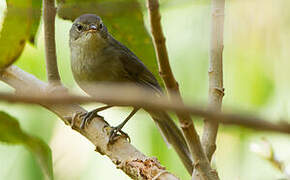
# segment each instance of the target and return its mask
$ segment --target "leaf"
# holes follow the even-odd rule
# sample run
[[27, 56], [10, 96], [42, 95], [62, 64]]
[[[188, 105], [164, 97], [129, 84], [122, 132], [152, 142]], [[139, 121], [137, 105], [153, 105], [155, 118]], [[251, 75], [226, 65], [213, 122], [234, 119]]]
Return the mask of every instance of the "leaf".
[[40, 14], [36, 13], [41, 10], [40, 9], [41, 4], [35, 0], [25, 0], [27, 1], [19, 0], [7, 0], [7, 8], [3, 22], [1, 31], [0, 36], [0, 70], [12, 64], [21, 54], [25, 46], [26, 41], [29, 40], [34, 41], [34, 37], [33, 37], [36, 33], [40, 18]]
[[81, 1], [77, 0], [57, 0], [58, 4], [58, 16], [64, 19], [74, 20], [79, 16], [86, 13], [90, 13], [95, 14], [101, 17], [103, 21], [106, 25], [110, 33], [119, 41], [125, 45], [135, 53], [139, 58], [153, 73], [157, 78], [159, 82], [161, 82], [159, 76], [157, 62], [155, 56], [153, 45], [150, 37], [144, 25], [142, 11], [140, 5], [137, 0], [85, 0]]
[[40, 0], [32, 0], [32, 11], [33, 9], [32, 14], [33, 12], [32, 17], [32, 23], [30, 32], [29, 41], [31, 44], [35, 45], [35, 37], [36, 37], [40, 22], [41, 18], [41, 10], [42, 2], [44, 1]]
[[22, 143], [25, 139], [25, 135], [26, 136], [20, 129], [19, 122], [18, 124], [17, 120], [4, 112], [0, 111], [0, 141], [13, 144], [18, 144]]
[[30, 136], [26, 141], [25, 144], [28, 149], [36, 156], [37, 161], [41, 167], [43, 172], [49, 178], [47, 179], [53, 180], [53, 172], [52, 159], [51, 150], [48, 145], [38, 138]]
[[11, 144], [19, 144], [23, 145], [28, 149], [34, 154], [44, 173], [48, 178], [49, 179], [53, 179], [53, 175], [52, 160], [51, 151], [48, 145], [44, 143], [41, 139], [34, 137], [22, 131], [18, 122], [15, 118], [4, 112], [0, 111], [0, 141]]

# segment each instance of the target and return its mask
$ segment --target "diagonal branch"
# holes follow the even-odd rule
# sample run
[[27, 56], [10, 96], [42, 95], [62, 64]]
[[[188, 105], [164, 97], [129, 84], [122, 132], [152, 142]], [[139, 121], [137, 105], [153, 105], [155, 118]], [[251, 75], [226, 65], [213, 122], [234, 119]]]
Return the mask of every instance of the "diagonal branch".
[[[209, 72], [208, 70], [209, 82], [209, 87], [208, 108], [217, 112], [221, 111], [222, 103], [222, 99], [224, 95], [223, 80], [223, 69], [222, 65], [223, 57], [222, 59], [223, 47], [223, 40], [224, 18], [224, 12], [225, 0], [212, 0], [211, 25], [211, 34], [210, 51]], [[202, 143], [208, 158], [210, 162], [212, 157], [212, 156], [215, 151], [216, 147], [216, 139], [218, 128], [218, 122], [210, 121], [207, 117], [204, 121], [204, 128], [203, 132]]]
[[[96, 151], [103, 155], [108, 156], [116, 166], [133, 179], [147, 179], [172, 180], [179, 179], [165, 170], [156, 159], [148, 157], [139, 151], [127, 141], [125, 137], [118, 138], [114, 144], [108, 144], [109, 138], [109, 133], [111, 129], [107, 122], [100, 118], [95, 118], [83, 130], [79, 128], [82, 119], [75, 115], [76, 112], [86, 112], [83, 108], [76, 104], [57, 104], [41, 103], [41, 105], [58, 115], [66, 124], [71, 124], [73, 118], [75, 126], [72, 128], [79, 132], [93, 143], [96, 147]], [[0, 75], [1, 80], [13, 87], [17, 93], [24, 94], [33, 92], [41, 94], [47, 94], [46, 89], [50, 85], [37, 79], [37, 78], [15, 66], [11, 66], [1, 73], [1, 77]]]
[[55, 41], [55, 17], [56, 15], [55, 0], [43, 0], [43, 10], [44, 30], [45, 46], [46, 64], [47, 76], [49, 84], [54, 83], [54, 85], [59, 85], [61, 84], [60, 79], [60, 77], [57, 66], [56, 48]]
[[[175, 95], [179, 96], [179, 101], [182, 103], [181, 95], [180, 94], [178, 84], [175, 79], [172, 72], [170, 65], [169, 60], [167, 49], [165, 43], [165, 38], [163, 33], [161, 24], [160, 19], [161, 21], [161, 16], [159, 10], [159, 4], [158, 0], [147, 0], [147, 2], [149, 13], [151, 27], [151, 31], [153, 36], [155, 50], [156, 52], [159, 65], [160, 74], [164, 81], [170, 96]], [[209, 162], [201, 145], [201, 143], [191, 118], [189, 114], [183, 114], [177, 113], [178, 118], [185, 137], [193, 158], [195, 162], [194, 166], [200, 175], [204, 179], [219, 179], [217, 173], [211, 169]]]

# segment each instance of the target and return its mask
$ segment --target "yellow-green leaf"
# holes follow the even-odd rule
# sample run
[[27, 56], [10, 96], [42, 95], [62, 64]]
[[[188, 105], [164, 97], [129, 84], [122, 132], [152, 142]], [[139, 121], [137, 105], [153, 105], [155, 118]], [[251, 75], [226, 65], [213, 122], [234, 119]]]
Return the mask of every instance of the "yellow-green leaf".
[[46, 175], [48, 179], [52, 180], [53, 178], [52, 158], [51, 153], [49, 146], [40, 139], [36, 137], [34, 137], [22, 131], [18, 122], [15, 118], [4, 112], [0, 111], [0, 141], [11, 144], [19, 144], [24, 146], [34, 154], [45, 175]]
[[20, 129], [20, 128], [19, 124], [17, 120], [6, 113], [0, 111], [0, 141], [13, 144], [19, 144], [23, 142], [25, 140], [26, 136]]
[[14, 62], [21, 54], [28, 39], [34, 40], [33, 36], [35, 35], [36, 31], [38, 25], [36, 21], [39, 21], [40, 13], [38, 17], [34, 17], [40, 9], [41, 4], [35, 4], [37, 0], [7, 0], [7, 10], [6, 10], [0, 34], [0, 70], [8, 66]]
[[30, 43], [34, 45], [35, 43], [35, 39], [39, 26], [41, 18], [41, 10], [42, 2], [44, 1], [40, 0], [32, 0], [32, 23], [30, 32], [29, 41]]

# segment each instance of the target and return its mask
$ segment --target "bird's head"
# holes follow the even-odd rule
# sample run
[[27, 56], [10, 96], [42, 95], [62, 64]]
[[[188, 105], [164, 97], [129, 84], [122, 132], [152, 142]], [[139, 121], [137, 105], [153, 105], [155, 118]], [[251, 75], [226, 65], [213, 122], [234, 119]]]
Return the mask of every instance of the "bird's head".
[[74, 21], [72, 26], [70, 30], [70, 43], [84, 44], [88, 44], [93, 42], [96, 43], [102, 43], [106, 40], [108, 36], [108, 32], [106, 27], [103, 23], [100, 17], [93, 14], [84, 14], [79, 17]]

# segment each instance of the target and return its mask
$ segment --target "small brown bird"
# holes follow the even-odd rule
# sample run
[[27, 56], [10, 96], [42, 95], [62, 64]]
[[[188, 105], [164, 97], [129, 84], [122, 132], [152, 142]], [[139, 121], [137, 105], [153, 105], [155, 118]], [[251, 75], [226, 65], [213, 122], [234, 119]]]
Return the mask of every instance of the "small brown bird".
[[[108, 31], [101, 18], [93, 14], [86, 14], [77, 18], [74, 22], [70, 30], [71, 66], [75, 80], [78, 84], [87, 94], [92, 95], [94, 94], [94, 88], [90, 88], [85, 84], [97, 84], [110, 82], [119, 83], [133, 83], [138, 86], [153, 90], [157, 94], [162, 93], [162, 89], [154, 76], [138, 58], [137, 56], [126, 47], [111, 36]], [[167, 113], [162, 111], [158, 112], [144, 109], [149, 113], [156, 123], [165, 139], [172, 145], [181, 158], [187, 169], [192, 173], [192, 159], [183, 135], [179, 129]], [[111, 135], [112, 138], [118, 132], [122, 133], [121, 129], [130, 118], [137, 112], [139, 108], [135, 108], [126, 119], [118, 126], [113, 128]], [[99, 111], [112, 107], [111, 105], [96, 109], [86, 114], [82, 123], [81, 128], [85, 125], [86, 121], [96, 116]]]

